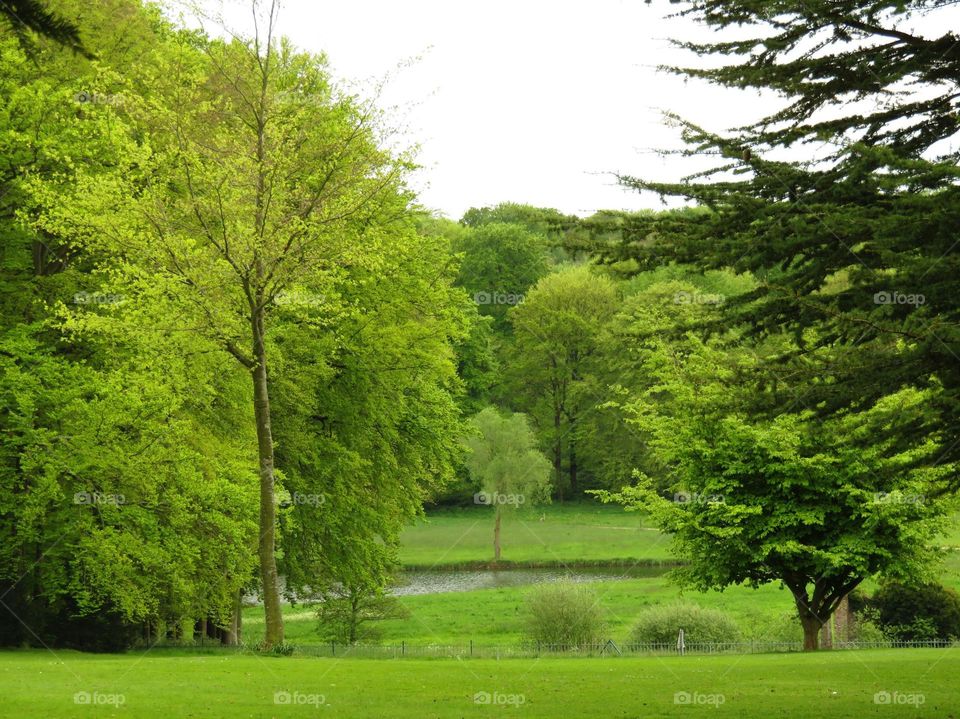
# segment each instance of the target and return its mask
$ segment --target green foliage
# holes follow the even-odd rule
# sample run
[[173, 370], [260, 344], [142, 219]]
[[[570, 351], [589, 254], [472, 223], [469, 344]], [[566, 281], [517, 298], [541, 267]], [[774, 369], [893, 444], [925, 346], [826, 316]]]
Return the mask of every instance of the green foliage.
[[595, 272], [588, 265], [564, 268], [540, 280], [528, 294], [524, 303], [510, 311], [510, 320], [516, 334], [505, 379], [504, 395], [511, 407], [529, 413], [538, 429], [541, 445], [551, 456], [554, 468], [554, 485], [559, 497], [566, 491], [575, 496], [582, 490], [578, 483], [580, 465], [577, 452], [582, 436], [587, 430], [581, 421], [607, 394], [602, 378], [604, 361], [602, 337], [619, 304], [617, 289], [611, 280]]
[[911, 469], [919, 459], [939, 455], [940, 445], [930, 438], [906, 450], [900, 442], [877, 442], [877, 428], [913, 421], [924, 410], [925, 394], [907, 390], [867, 411], [840, 417], [829, 423], [817, 422], [810, 412], [781, 414], [771, 419], [750, 417], [741, 409], [749, 403], [741, 380], [756, 360], [744, 352], [726, 352], [691, 338], [684, 347], [661, 342], [648, 355], [644, 366], [658, 381], [627, 406], [633, 425], [643, 433], [672, 478], [671, 497], [663, 498], [649, 476], [618, 494], [600, 493], [603, 498], [650, 512], [661, 528], [673, 535], [678, 554], [690, 563], [675, 574], [683, 582], [703, 590], [743, 583], [753, 586], [780, 580], [791, 590], [810, 642], [843, 597], [872, 575], [922, 577], [938, 555], [931, 545], [942, 527], [949, 503], [934, 497], [953, 467]]
[[[0, 36], [0, 148], [9, 171], [1, 174], [0, 349], [0, 591], [11, 612], [0, 612], [0, 643], [41, 642], [49, 646], [118, 647], [168, 626], [204, 620], [225, 630], [232, 624], [239, 593], [252, 585], [258, 547], [279, 553], [290, 588], [345, 579], [383, 580], [400, 529], [453, 474], [462, 454], [456, 345], [467, 342], [477, 311], [453, 282], [457, 268], [448, 237], [417, 233], [416, 217], [402, 178], [410, 163], [378, 146], [376, 109], [334, 89], [322, 58], [296, 52], [284, 41], [272, 40], [268, 64], [243, 39], [220, 41], [170, 24], [157, 8], [126, 0], [91, 4], [61, 0], [50, 9], [62, 17], [83, 17], [84, 41], [99, 61], [86, 64], [53, 47], [40, 46], [37, 64], [28, 61], [14, 36]], [[276, 497], [258, 492], [258, 471], [275, 465]], [[273, 423], [252, 390], [259, 372], [273, 401]]]
[[530, 591], [525, 601], [526, 625], [525, 636], [530, 641], [538, 642], [545, 648], [567, 649], [592, 645], [602, 641], [605, 628], [603, 612], [597, 596], [589, 587], [566, 582], [539, 585]]
[[524, 295], [533, 284], [548, 272], [548, 256], [545, 236], [526, 229], [523, 225], [501, 222], [484, 224], [461, 235], [454, 244], [456, 251], [462, 254], [458, 284], [465, 289], [476, 303], [481, 314], [492, 317], [497, 328], [505, 331], [508, 310], [524, 301]]
[[382, 588], [369, 586], [339, 586], [325, 593], [317, 609], [317, 615], [319, 622], [319, 635], [322, 640], [336, 642], [341, 644], [370, 643], [376, 642], [382, 635], [382, 630], [374, 623], [383, 620], [409, 617], [409, 612], [397, 599], [384, 592]]
[[953, 639], [960, 636], [960, 597], [955, 590], [932, 583], [911, 586], [895, 582], [889, 582], [882, 585], [872, 598], [869, 605], [877, 610], [876, 619], [881, 629], [890, 637], [899, 640]]
[[536, 447], [536, 440], [525, 416], [518, 413], [504, 416], [496, 408], [488, 407], [472, 418], [470, 425], [473, 432], [465, 440], [470, 452], [466, 461], [471, 474], [485, 500], [479, 503], [517, 508], [523, 505], [531, 506], [540, 502], [549, 502], [550, 470], [548, 461]]
[[[695, 55], [687, 65], [669, 71], [739, 92], [772, 93], [784, 99], [775, 112], [727, 132], [672, 117], [691, 153], [711, 158], [709, 168], [681, 182], [660, 182], [650, 178], [623, 178], [624, 184], [645, 192], [680, 197], [698, 206], [692, 210], [639, 215], [597, 236], [594, 246], [606, 264], [627, 271], [656, 268], [670, 261], [753, 273], [757, 288], [729, 305], [711, 329], [721, 332], [734, 326], [759, 339], [790, 334], [797, 342], [766, 355], [756, 374], [757, 384], [780, 384], [777, 394], [758, 393], [756, 412], [775, 413], [803, 405], [826, 417], [873, 406], [907, 387], [926, 392], [926, 411], [911, 424], [877, 428], [878, 441], [915, 444], [927, 436], [956, 436], [960, 419], [958, 345], [956, 225], [960, 224], [960, 181], [957, 114], [958, 59], [951, 1], [942, 0], [887, 3], [827, 2], [786, 3], [703, 1], [685, 3], [682, 14], [714, 30], [714, 38], [677, 43]], [[938, 461], [952, 462], [960, 448], [947, 442]], [[736, 27], [737, 37], [716, 39]], [[914, 27], [913, 18], [923, 15], [924, 24]]]
[[740, 631], [737, 623], [724, 612], [687, 603], [678, 603], [666, 605], [657, 605], [643, 609], [631, 631], [630, 641], [640, 643], [652, 643], [674, 645], [677, 641], [680, 629], [684, 631], [684, 642], [689, 645], [697, 644], [730, 643], [740, 641]]

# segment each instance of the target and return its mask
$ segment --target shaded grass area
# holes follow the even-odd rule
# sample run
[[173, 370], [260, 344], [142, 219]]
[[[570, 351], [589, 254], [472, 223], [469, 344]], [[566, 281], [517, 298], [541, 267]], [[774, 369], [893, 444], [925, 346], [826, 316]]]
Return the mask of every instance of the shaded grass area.
[[[0, 653], [0, 717], [80, 717], [105, 715], [140, 717], [301, 717], [334, 716], [345, 719], [375, 717], [481, 717], [509, 713], [531, 717], [773, 717], [850, 719], [868, 716], [951, 716], [960, 704], [960, 685], [955, 680], [960, 664], [958, 650], [891, 650], [721, 657], [505, 660], [369, 660], [264, 657], [244, 655], [92, 655], [38, 650]], [[78, 705], [73, 702], [77, 692], [123, 700], [119, 707]], [[878, 692], [881, 700], [890, 696], [890, 705], [874, 703]]]

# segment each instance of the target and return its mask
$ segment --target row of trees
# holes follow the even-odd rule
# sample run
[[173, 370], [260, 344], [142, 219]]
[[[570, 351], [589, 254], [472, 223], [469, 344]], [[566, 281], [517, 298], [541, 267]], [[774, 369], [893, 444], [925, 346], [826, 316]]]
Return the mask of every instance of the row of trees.
[[94, 61], [37, 40], [32, 61], [13, 32], [0, 36], [2, 283], [0, 329], [0, 453], [0, 642], [120, 647], [139, 637], [192, 633], [195, 626], [215, 626], [226, 641], [238, 640], [240, 596], [255, 590], [265, 602], [267, 647], [283, 643], [281, 594], [316, 594], [334, 586], [379, 591], [394, 559], [398, 532], [460, 464], [462, 427], [456, 347], [467, 340], [478, 317], [473, 304], [453, 283], [458, 268], [447, 237], [417, 231], [422, 217], [404, 183], [411, 159], [383, 149], [389, 128], [372, 104], [340, 91], [330, 81], [324, 58], [297, 51], [275, 35], [276, 2], [259, 15], [256, 35], [222, 40], [172, 25], [153, 7], [131, 0], [89, 3], [52, 1], [49, 10], [84, 29], [84, 47]]

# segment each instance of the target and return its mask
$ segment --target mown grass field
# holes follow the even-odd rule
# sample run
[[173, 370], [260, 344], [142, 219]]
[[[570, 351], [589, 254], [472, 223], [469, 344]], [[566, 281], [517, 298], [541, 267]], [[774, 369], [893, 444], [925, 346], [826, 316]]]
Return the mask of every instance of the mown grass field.
[[[502, 526], [502, 559], [508, 562], [529, 563], [580, 563], [631, 560], [667, 561], [671, 559], [669, 539], [656, 530], [642, 514], [624, 511], [621, 507], [596, 503], [565, 504], [505, 511]], [[481, 506], [432, 512], [402, 534], [400, 559], [404, 565], [428, 568], [489, 561], [493, 559], [493, 508]]]
[[953, 717], [960, 707], [959, 650], [902, 650], [708, 657], [522, 660], [390, 660], [286, 658], [233, 655], [97, 655], [33, 650], [0, 653], [0, 717], [41, 717], [48, 719], [91, 716], [261, 718], [312, 717], [417, 719], [501, 716], [651, 719], [665, 717], [789, 717], [793, 719], [859, 719], [863, 717]]
[[[670, 538], [659, 532], [645, 515], [635, 512], [626, 512], [622, 507], [591, 502], [574, 503], [505, 511], [502, 529], [502, 559], [508, 563], [556, 565], [614, 561], [657, 562], [673, 562]], [[490, 562], [493, 557], [493, 510], [486, 506], [429, 511], [427, 517], [408, 528], [401, 537], [400, 561], [405, 567], [439, 568], [464, 564]], [[954, 518], [953, 527], [943, 538], [943, 546], [960, 549], [960, 514]], [[950, 574], [960, 586], [960, 556], [955, 551], [946, 564]]]
[[[487, 644], [513, 645], [522, 638], [524, 619], [524, 598], [531, 587], [507, 587], [502, 588], [405, 597], [398, 598], [410, 613], [409, 617], [378, 622], [384, 643], [410, 642], [420, 644], [461, 645], [471, 640]], [[681, 592], [664, 577], [653, 577], [589, 583], [597, 594], [606, 616], [609, 637], [618, 642], [625, 640], [639, 612], [647, 605], [682, 600], [723, 609], [736, 619], [744, 631], [746, 639], [801, 640], [799, 625], [794, 626], [792, 600], [788, 593], [771, 584], [756, 590], [740, 587], [732, 588], [722, 593]], [[321, 641], [314, 611], [308, 606], [285, 607], [285, 637], [294, 644], [314, 644]], [[257, 642], [263, 634], [263, 613], [260, 607], [248, 607], [244, 613], [244, 642]]]

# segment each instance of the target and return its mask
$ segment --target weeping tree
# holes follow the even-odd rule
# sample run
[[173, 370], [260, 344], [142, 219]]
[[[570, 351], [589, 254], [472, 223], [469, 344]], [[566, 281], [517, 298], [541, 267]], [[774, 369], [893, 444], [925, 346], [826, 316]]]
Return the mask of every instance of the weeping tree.
[[472, 434], [466, 440], [469, 451], [467, 466], [471, 476], [481, 490], [475, 496], [475, 503], [494, 507], [494, 562], [499, 562], [501, 557], [501, 522], [504, 508], [515, 510], [526, 504], [532, 505], [542, 502], [549, 502], [551, 468], [549, 462], [537, 448], [536, 439], [524, 414], [502, 415], [495, 407], [487, 407], [471, 419]]

